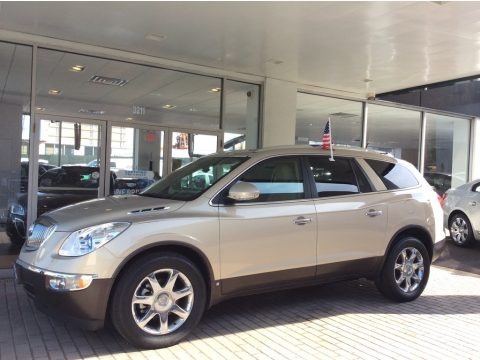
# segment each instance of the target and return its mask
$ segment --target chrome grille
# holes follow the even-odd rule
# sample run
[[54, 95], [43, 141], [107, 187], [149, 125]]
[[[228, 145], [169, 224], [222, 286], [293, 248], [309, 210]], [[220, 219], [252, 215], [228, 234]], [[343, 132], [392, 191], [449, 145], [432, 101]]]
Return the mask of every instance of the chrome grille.
[[26, 250], [37, 250], [44, 241], [48, 239], [55, 230], [55, 225], [43, 219], [42, 220], [36, 221], [29, 230], [28, 237], [26, 243]]

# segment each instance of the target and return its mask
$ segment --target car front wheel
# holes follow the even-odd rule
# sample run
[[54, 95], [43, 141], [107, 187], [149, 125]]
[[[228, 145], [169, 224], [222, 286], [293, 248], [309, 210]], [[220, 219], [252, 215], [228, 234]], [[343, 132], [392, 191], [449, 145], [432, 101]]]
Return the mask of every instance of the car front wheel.
[[193, 263], [186, 258], [177, 254], [163, 254], [155, 256], [150, 256], [139, 259], [122, 274], [112, 295], [110, 314], [114, 327], [125, 339], [137, 347], [146, 348], [159, 348], [171, 346], [184, 339], [199, 322], [205, 309], [206, 297], [205, 283], [201, 274]]
[[376, 286], [383, 295], [395, 301], [402, 302], [412, 301], [420, 296], [424, 289], [428, 280], [430, 268], [430, 257], [423, 243], [415, 237], [405, 237], [395, 244], [388, 254], [381, 274], [376, 281]]
[[469, 247], [473, 245], [474, 241], [472, 228], [470, 223], [467, 217], [460, 213], [458, 213], [453, 215], [449, 222], [449, 226], [450, 236], [454, 243], [456, 245], [460, 247]]

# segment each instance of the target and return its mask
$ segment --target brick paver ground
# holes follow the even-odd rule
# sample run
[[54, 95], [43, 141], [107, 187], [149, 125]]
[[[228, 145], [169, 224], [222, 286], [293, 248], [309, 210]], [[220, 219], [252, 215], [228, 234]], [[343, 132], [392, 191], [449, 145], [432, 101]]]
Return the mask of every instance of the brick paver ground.
[[240, 298], [217, 305], [207, 312], [197, 329], [185, 342], [167, 349], [139, 351], [124, 341], [111, 329], [94, 332], [86, 332], [51, 319], [36, 310], [21, 287], [16, 285], [13, 279], [0, 279], [0, 359], [147, 359], [383, 359], [480, 359], [480, 276], [433, 266], [429, 283], [422, 297], [412, 303], [396, 304], [384, 299], [370, 282], [362, 280]]

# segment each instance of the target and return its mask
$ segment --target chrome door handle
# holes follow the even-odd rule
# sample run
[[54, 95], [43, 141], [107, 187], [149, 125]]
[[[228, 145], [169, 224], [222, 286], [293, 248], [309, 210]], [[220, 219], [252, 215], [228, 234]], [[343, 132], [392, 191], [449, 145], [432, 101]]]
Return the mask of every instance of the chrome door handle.
[[469, 202], [469, 205], [472, 206], [476, 206], [477, 204], [477, 202], [476, 201], [473, 201]]
[[383, 214], [383, 212], [384, 211], [380, 210], [371, 209], [366, 212], [366, 215], [370, 217], [374, 217], [379, 216]]
[[295, 225], [304, 225], [308, 223], [311, 223], [312, 220], [310, 218], [306, 218], [302, 216], [297, 218], [293, 221]]

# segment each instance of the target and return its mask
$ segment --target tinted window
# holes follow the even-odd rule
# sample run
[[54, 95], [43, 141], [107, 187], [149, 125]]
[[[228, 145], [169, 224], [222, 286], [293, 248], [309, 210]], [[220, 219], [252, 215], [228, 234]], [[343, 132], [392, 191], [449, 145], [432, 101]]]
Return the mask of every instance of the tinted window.
[[366, 161], [380, 178], [388, 190], [407, 188], [412, 187], [418, 185], [418, 182], [414, 175], [405, 167], [403, 165], [382, 161], [366, 159]]
[[260, 197], [253, 202], [283, 201], [288, 200], [302, 199], [305, 198], [303, 178], [301, 166], [298, 158], [290, 157], [278, 157], [263, 161], [245, 172], [237, 181], [240, 181], [253, 183], [257, 187], [260, 192]]
[[335, 161], [330, 161], [328, 157], [318, 156], [314, 156], [309, 158], [309, 164], [314, 178], [318, 197], [338, 196], [341, 195], [353, 194], [361, 192], [353, 169], [349, 159], [335, 158]]
[[39, 185], [41, 188], [58, 187], [94, 188], [97, 188], [99, 184], [100, 173], [98, 168], [95, 168], [83, 166], [65, 166], [63, 167], [47, 171], [39, 178]]

